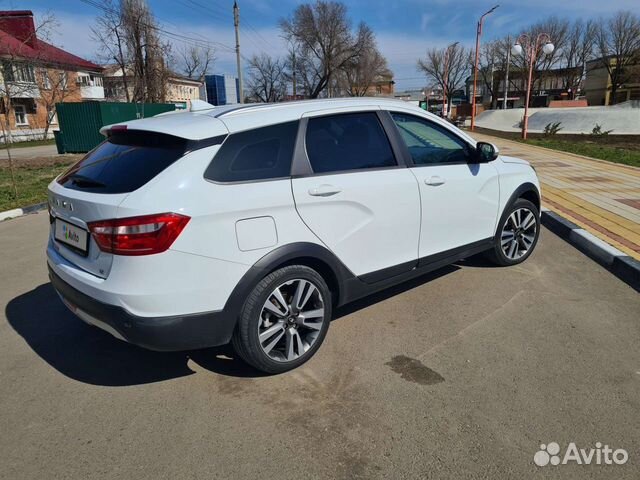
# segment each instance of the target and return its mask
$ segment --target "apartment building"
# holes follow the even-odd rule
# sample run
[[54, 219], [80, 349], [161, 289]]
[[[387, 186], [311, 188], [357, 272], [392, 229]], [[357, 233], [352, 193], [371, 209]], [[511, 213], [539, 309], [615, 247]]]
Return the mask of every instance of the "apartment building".
[[614, 99], [612, 93], [612, 79], [606, 66], [607, 62], [612, 69], [616, 63], [615, 58], [601, 58], [595, 59], [587, 63], [587, 74], [585, 84], [585, 92], [589, 105], [610, 105], [624, 102], [632, 100], [640, 100], [640, 53], [637, 55], [638, 61], [625, 67], [620, 77], [620, 82], [616, 91]]
[[0, 114], [2, 126], [0, 133], [0, 142], [5, 142], [10, 137], [12, 141], [30, 140], [52, 136], [52, 130], [57, 128], [57, 119], [54, 104], [64, 101], [104, 100], [104, 93], [101, 67], [46, 42], [38, 37], [32, 12], [27, 10], [0, 11]]
[[[135, 97], [135, 87], [136, 83], [131, 67], [125, 67], [124, 73], [121, 66], [117, 65], [104, 65], [105, 96], [107, 100], [121, 102], [133, 101]], [[189, 100], [204, 99], [202, 94], [203, 90], [204, 82], [174, 73], [171, 73], [167, 78], [165, 84], [165, 102], [175, 104], [177, 108], [185, 108]]]

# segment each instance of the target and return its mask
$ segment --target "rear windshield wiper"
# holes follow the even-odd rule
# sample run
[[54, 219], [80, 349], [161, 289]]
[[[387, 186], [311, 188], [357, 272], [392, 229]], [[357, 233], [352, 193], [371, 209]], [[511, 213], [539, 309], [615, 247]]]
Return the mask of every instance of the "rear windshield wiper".
[[81, 186], [90, 187], [103, 188], [107, 186], [103, 183], [86, 176], [79, 174], [73, 174], [68, 177], [72, 182], [78, 186], [83, 187]]

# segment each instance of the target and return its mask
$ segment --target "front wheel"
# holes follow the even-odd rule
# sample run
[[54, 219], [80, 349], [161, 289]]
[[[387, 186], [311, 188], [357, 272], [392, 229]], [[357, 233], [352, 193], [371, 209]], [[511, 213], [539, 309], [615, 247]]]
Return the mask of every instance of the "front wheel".
[[488, 252], [491, 260], [499, 266], [509, 266], [521, 263], [530, 256], [537, 243], [540, 231], [540, 217], [538, 208], [531, 202], [520, 197], [509, 209], [498, 229], [494, 241], [494, 248]]
[[324, 280], [315, 270], [300, 264], [282, 268], [271, 273], [258, 283], [245, 302], [232, 341], [236, 353], [249, 364], [262, 371], [269, 373], [280, 373], [297, 367], [311, 358], [321, 345], [327, 332], [331, 317], [331, 293]]

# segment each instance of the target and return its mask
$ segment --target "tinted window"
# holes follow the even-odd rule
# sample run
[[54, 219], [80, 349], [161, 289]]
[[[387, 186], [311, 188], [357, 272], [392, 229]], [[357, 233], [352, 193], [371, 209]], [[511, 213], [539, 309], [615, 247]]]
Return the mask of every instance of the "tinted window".
[[204, 176], [208, 179], [221, 182], [231, 182], [257, 180], [286, 177], [290, 175], [291, 163], [298, 125], [296, 121], [251, 130], [230, 135], [223, 144], [206, 171]]
[[396, 166], [396, 163], [388, 139], [375, 113], [366, 112], [313, 118], [309, 118], [306, 134], [306, 148], [313, 172], [318, 173]]
[[187, 150], [193, 147], [194, 142], [174, 136], [156, 133], [129, 130], [124, 132], [113, 133], [108, 139], [93, 150], [61, 176], [58, 182], [67, 188], [92, 192], [112, 194], [130, 192], [139, 188], [184, 155]]
[[438, 163], [449, 163], [466, 162], [470, 160], [469, 148], [466, 142], [444, 128], [440, 127], [433, 123], [415, 116], [397, 113], [390, 113], [408, 149], [415, 164], [420, 165]]

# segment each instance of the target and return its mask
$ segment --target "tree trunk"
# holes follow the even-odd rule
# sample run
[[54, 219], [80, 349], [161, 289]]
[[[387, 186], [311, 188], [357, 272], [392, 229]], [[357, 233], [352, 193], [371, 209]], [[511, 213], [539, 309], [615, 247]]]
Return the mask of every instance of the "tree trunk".
[[[8, 108], [5, 103], [5, 117], [4, 121], [0, 120], [0, 124], [5, 141], [5, 145], [7, 154], [10, 173], [14, 196], [14, 198], [17, 202], [18, 198], [18, 192], [17, 183], [15, 175], [15, 171], [11, 151], [11, 141], [10, 118], [11, 112], [9, 106]], [[7, 91], [5, 84], [5, 92]], [[6, 102], [10, 104], [10, 100]], [[6, 129], [5, 126], [5, 121], [6, 123]]]
[[610, 93], [608, 105], [615, 105], [616, 103], [616, 96], [618, 88], [616, 82], [612, 82], [611, 89], [611, 93]]

